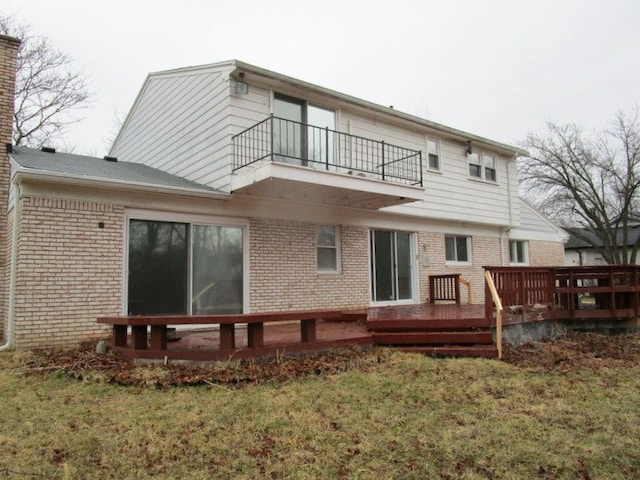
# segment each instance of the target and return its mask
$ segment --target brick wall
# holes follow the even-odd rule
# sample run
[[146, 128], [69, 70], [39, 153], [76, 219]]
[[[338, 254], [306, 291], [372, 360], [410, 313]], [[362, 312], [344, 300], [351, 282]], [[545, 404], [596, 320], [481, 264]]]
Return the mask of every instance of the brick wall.
[[529, 241], [529, 264], [532, 266], [560, 266], [564, 265], [564, 244], [560, 242], [540, 241]]
[[16, 275], [16, 319], [15, 348], [32, 348], [76, 343], [87, 338], [106, 335], [105, 327], [96, 325], [97, 316], [119, 314], [122, 301], [124, 214], [123, 208], [106, 204], [80, 201], [37, 198], [21, 199], [20, 232], [18, 244], [18, 265]]
[[7, 306], [8, 294], [9, 258], [9, 247], [7, 243], [7, 218], [6, 209], [9, 186], [9, 173], [10, 167], [5, 145], [12, 142], [15, 82], [16, 76], [16, 59], [20, 42], [13, 38], [0, 35], [0, 203], [0, 310], [2, 317], [0, 324], [3, 340], [7, 328], [8, 312]]
[[316, 266], [316, 224], [289, 221], [262, 219], [252, 219], [250, 225], [250, 253], [251, 311], [266, 311], [320, 308], [355, 308], [366, 307], [370, 302], [368, 259], [368, 229], [363, 227], [341, 226], [342, 272], [339, 274], [318, 274]]
[[[484, 304], [484, 271], [483, 266], [502, 264], [503, 259], [508, 259], [508, 246], [501, 245], [499, 238], [494, 237], [472, 236], [472, 263], [468, 265], [447, 265], [445, 253], [445, 235], [441, 233], [423, 233], [418, 234], [418, 244], [420, 268], [421, 302], [429, 302], [429, 275], [437, 275], [458, 273], [471, 282], [472, 300], [473, 304]], [[461, 303], [467, 303], [467, 287], [461, 284]], [[424, 254], [428, 256], [428, 266], [424, 267]], [[501, 247], [503, 250], [501, 257]]]

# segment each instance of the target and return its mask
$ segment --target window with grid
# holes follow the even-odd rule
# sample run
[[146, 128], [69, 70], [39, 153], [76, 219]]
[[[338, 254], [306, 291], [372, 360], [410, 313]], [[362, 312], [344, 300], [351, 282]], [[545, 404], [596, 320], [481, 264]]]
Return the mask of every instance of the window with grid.
[[440, 163], [439, 144], [436, 140], [427, 139], [428, 159], [428, 168], [431, 170], [440, 170]]
[[316, 229], [317, 267], [318, 273], [338, 273], [340, 270], [340, 256], [339, 233], [339, 227], [330, 225], [319, 225]]

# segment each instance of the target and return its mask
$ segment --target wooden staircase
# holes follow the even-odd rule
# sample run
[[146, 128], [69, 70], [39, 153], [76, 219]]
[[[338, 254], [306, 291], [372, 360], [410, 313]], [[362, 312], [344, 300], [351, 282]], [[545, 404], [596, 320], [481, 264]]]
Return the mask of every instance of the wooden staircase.
[[485, 318], [407, 318], [379, 319], [367, 319], [367, 329], [371, 332], [374, 344], [381, 345], [408, 352], [437, 356], [474, 357], [497, 358], [498, 354], [488, 322]]

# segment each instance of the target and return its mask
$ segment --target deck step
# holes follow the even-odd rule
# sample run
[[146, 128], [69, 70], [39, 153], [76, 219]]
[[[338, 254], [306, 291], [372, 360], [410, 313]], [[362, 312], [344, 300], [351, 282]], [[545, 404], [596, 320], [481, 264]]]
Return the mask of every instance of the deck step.
[[486, 329], [490, 326], [488, 320], [484, 318], [460, 318], [452, 319], [448, 318], [426, 319], [405, 319], [400, 318], [396, 319], [368, 319], [367, 326], [370, 331], [413, 331], [444, 330], [448, 331], [463, 330], [478, 328]]
[[488, 345], [456, 346], [431, 346], [409, 347], [396, 347], [395, 350], [411, 353], [415, 353], [433, 356], [462, 357], [498, 358], [498, 352], [496, 347]]
[[381, 345], [475, 345], [493, 345], [493, 337], [490, 331], [459, 331], [419, 332], [407, 331], [389, 333], [373, 332], [372, 336], [374, 343]]

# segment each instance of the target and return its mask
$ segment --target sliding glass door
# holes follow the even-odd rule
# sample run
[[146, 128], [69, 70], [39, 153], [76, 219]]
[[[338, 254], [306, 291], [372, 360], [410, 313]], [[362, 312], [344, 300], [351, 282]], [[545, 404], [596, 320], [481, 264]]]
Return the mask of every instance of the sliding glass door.
[[275, 157], [278, 161], [292, 164], [308, 166], [320, 169], [335, 169], [337, 147], [334, 132], [336, 130], [335, 111], [308, 103], [304, 100], [277, 94], [274, 97], [273, 113], [274, 117], [273, 130], [273, 150]]
[[371, 265], [371, 283], [372, 298], [374, 302], [392, 302], [413, 299], [413, 273], [412, 234], [408, 232], [402, 232], [378, 230], [371, 230], [370, 235]]
[[243, 227], [233, 227], [132, 219], [129, 223], [127, 311], [130, 315], [243, 313]]

